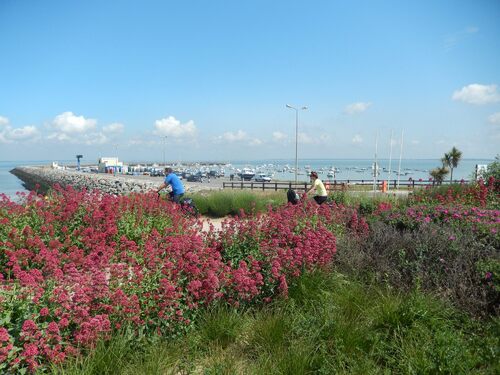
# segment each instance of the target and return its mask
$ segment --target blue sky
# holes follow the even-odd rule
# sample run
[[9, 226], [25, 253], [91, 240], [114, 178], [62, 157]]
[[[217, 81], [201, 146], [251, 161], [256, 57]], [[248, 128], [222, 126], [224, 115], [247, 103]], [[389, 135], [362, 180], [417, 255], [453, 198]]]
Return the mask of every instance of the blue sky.
[[309, 107], [299, 113], [299, 157], [304, 158], [372, 158], [377, 132], [379, 136], [379, 157], [389, 156], [390, 135], [393, 130], [395, 150], [399, 150], [400, 134], [404, 130], [404, 158], [439, 158], [454, 145], [463, 151], [464, 158], [494, 158], [500, 149], [500, 0], [381, 1], [110, 1], [0, 0], [0, 160], [71, 159], [79, 152], [89, 161], [116, 154], [124, 160], [162, 160], [164, 146], [168, 160], [246, 160], [273, 158], [295, 158], [295, 111], [284, 106]]

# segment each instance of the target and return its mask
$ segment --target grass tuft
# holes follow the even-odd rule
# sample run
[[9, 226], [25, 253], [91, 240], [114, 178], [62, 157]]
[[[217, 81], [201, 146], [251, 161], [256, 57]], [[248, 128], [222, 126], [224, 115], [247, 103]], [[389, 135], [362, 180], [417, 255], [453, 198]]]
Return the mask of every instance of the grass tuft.
[[497, 318], [479, 322], [417, 289], [406, 293], [398, 292], [376, 285], [369, 285], [335, 272], [313, 272], [303, 276], [290, 286], [288, 299], [283, 299], [266, 306], [240, 309], [224, 306], [217, 306], [207, 309], [197, 321], [195, 328], [185, 336], [174, 341], [161, 339], [143, 344], [118, 336], [106, 344], [102, 343], [87, 357], [69, 364], [55, 372], [59, 374], [172, 374], [187, 373], [220, 374], [260, 374], [401, 373], [448, 373], [458, 374], [481, 373], [499, 373], [498, 349], [500, 345], [499, 322]]

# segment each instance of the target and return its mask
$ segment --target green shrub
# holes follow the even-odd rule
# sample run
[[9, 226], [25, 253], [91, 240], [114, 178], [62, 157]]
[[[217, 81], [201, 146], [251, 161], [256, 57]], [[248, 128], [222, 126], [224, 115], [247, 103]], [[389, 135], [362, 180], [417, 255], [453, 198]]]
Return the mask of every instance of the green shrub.
[[197, 321], [197, 325], [183, 337], [168, 341], [159, 337], [151, 337], [149, 342], [138, 342], [123, 331], [106, 344], [100, 343], [94, 351], [77, 362], [73, 361], [60, 368], [54, 368], [54, 374], [168, 374], [187, 373], [224, 374], [299, 374], [314, 373], [325, 374], [348, 373], [445, 373], [450, 374], [499, 373], [498, 349], [500, 342], [500, 319], [476, 321], [418, 289], [405, 294], [380, 286], [366, 284], [337, 273], [315, 272], [305, 274], [289, 287], [289, 298], [276, 301], [264, 307], [240, 308], [217, 306], [205, 310]]
[[192, 197], [196, 206], [201, 214], [213, 217], [223, 217], [229, 215], [239, 215], [242, 209], [247, 214], [251, 214], [255, 212], [262, 212], [267, 210], [269, 205], [276, 207], [286, 202], [286, 192], [268, 192], [250, 191], [224, 190], [222, 191], [213, 191], [195, 194]]
[[399, 290], [410, 291], [416, 288], [439, 295], [473, 314], [483, 315], [494, 314], [498, 309], [498, 292], [492, 293], [491, 288], [485, 280], [486, 269], [481, 268], [481, 264], [498, 264], [498, 252], [493, 245], [476, 241], [472, 229], [462, 228], [457, 229], [430, 223], [427, 225], [409, 229], [399, 228], [380, 222], [373, 222], [367, 238], [361, 240], [356, 238], [347, 236], [338, 239], [335, 265], [340, 271], [355, 275], [365, 280], [386, 283]]

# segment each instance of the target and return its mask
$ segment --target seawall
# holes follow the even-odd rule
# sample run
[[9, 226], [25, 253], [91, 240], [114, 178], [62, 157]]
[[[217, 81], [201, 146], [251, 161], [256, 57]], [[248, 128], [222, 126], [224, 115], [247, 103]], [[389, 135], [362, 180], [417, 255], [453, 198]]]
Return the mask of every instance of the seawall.
[[118, 175], [84, 173], [71, 170], [55, 169], [50, 167], [36, 166], [24, 166], [15, 168], [10, 172], [23, 181], [27, 190], [32, 190], [39, 184], [39, 192], [45, 192], [56, 183], [64, 187], [70, 185], [79, 190], [85, 188], [90, 191], [95, 190], [99, 190], [105, 193], [114, 194], [126, 194], [134, 192], [145, 192], [156, 188], [161, 184], [161, 180], [153, 181], [142, 180]]

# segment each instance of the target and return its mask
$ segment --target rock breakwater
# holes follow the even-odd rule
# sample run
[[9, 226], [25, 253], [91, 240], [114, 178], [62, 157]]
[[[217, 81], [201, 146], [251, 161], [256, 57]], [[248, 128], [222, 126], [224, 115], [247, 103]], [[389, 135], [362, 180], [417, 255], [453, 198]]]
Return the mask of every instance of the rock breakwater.
[[44, 192], [56, 184], [66, 187], [70, 185], [77, 189], [99, 190], [105, 193], [112, 194], [126, 194], [134, 192], [139, 193], [149, 191], [156, 188], [161, 184], [161, 180], [151, 181], [144, 179], [116, 175], [118, 176], [103, 174], [93, 174], [80, 172], [71, 170], [55, 169], [50, 167], [34, 166], [24, 166], [15, 168], [10, 172], [23, 181], [27, 190], [32, 190], [39, 184], [39, 191]]

